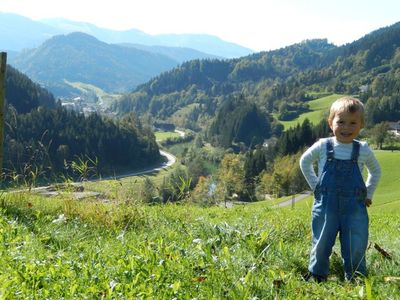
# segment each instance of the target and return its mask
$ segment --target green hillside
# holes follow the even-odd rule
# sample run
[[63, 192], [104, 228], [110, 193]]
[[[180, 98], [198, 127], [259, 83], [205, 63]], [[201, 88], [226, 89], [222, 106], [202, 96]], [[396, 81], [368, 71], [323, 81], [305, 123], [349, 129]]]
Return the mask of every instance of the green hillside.
[[0, 265], [0, 299], [49, 298], [86, 298], [217, 299], [272, 299], [289, 299], [295, 295], [299, 299], [391, 299], [400, 293], [400, 267], [396, 259], [400, 256], [398, 230], [400, 223], [399, 207], [400, 184], [400, 169], [391, 167], [400, 163], [399, 152], [381, 152], [376, 153], [383, 170], [383, 177], [370, 211], [370, 246], [367, 251], [367, 261], [370, 273], [368, 278], [349, 283], [343, 282], [339, 244], [335, 245], [334, 253], [331, 259], [331, 274], [327, 283], [321, 284], [306, 281], [302, 278], [306, 271], [310, 241], [310, 201], [304, 200], [293, 208], [272, 209], [266, 201], [247, 205], [239, 205], [229, 209], [222, 207], [202, 208], [189, 203], [149, 206], [129, 200], [128, 196], [132, 181], [115, 181], [114, 186], [109, 185], [109, 198], [75, 201], [71, 192], [66, 191], [55, 198], [43, 198], [30, 193], [2, 193], [0, 201]]
[[[284, 48], [262, 52], [231, 60], [195, 60], [186, 62], [178, 67], [158, 75], [148, 82], [139, 86], [133, 92], [123, 96], [111, 106], [110, 110], [120, 116], [133, 111], [137, 114], [147, 113], [158, 121], [165, 121], [204, 134], [205, 140], [213, 146], [220, 146], [233, 149], [242, 142], [249, 147], [249, 135], [253, 136], [256, 143], [272, 136], [280, 138], [283, 129], [277, 120], [285, 120], [284, 125], [285, 130], [308, 118], [314, 123], [318, 123], [327, 111], [330, 103], [342, 95], [358, 95], [366, 106], [366, 126], [371, 127], [383, 121], [397, 122], [400, 117], [400, 106], [397, 95], [400, 87], [398, 76], [400, 37], [400, 22], [376, 31], [352, 43], [338, 47], [329, 43], [327, 39], [308, 40]], [[255, 105], [256, 109], [267, 116], [271, 126], [257, 132], [259, 127], [251, 116], [238, 124], [232, 124], [232, 116], [217, 120], [222, 107], [232, 105], [238, 111], [234, 114], [246, 114], [242, 109], [248, 106], [233, 104], [239, 99], [249, 105]], [[223, 140], [230, 132], [234, 132], [240, 127], [249, 134], [234, 135], [232, 139]], [[311, 101], [318, 95], [332, 95]], [[316, 136], [325, 128], [321, 127], [316, 130]], [[281, 153], [290, 152], [282, 146]], [[299, 118], [291, 120], [302, 113]]]
[[72, 95], [77, 91], [63, 81], [78, 82], [93, 85], [110, 93], [125, 92], [150, 79], [160, 73], [173, 68], [178, 64], [175, 60], [163, 55], [128, 47], [104, 43], [89, 35], [82, 33], [77, 32], [66, 35], [54, 36], [35, 49], [22, 51], [12, 62], [13, 65], [36, 81], [41, 83], [58, 96]]
[[[40, 199], [27, 195], [3, 197], [0, 221], [2, 236], [0, 263], [0, 294], [3, 299], [18, 298], [116, 298], [187, 299], [191, 298], [206, 299], [291, 298], [295, 293], [297, 298], [324, 299], [352, 298], [387, 299], [399, 293], [398, 276], [400, 269], [396, 261], [386, 259], [372, 247], [367, 252], [367, 261], [370, 266], [370, 278], [351, 284], [343, 282], [340, 257], [335, 254], [332, 259], [332, 273], [326, 285], [303, 281], [302, 275], [306, 272], [310, 237], [310, 210], [295, 209], [273, 210], [261, 205], [240, 206], [232, 209], [216, 208], [203, 208], [187, 205], [173, 205], [146, 207], [134, 205], [111, 205], [104, 203], [74, 202], [65, 198], [56, 200]], [[383, 248], [394, 257], [399, 257], [398, 232], [400, 216], [380, 213], [371, 217], [371, 242]]]
[[400, 169], [395, 166], [400, 166], [400, 151], [376, 151], [376, 156], [378, 160], [381, 165], [382, 171], [382, 177], [374, 196], [373, 203], [371, 207], [371, 211], [377, 211], [394, 212], [396, 208], [400, 208]]
[[313, 100], [307, 102], [309, 106], [310, 111], [302, 114], [298, 117], [290, 121], [280, 121], [284, 126], [285, 130], [289, 128], [294, 127], [298, 124], [302, 124], [304, 120], [308, 118], [312, 124], [318, 124], [322, 118], [326, 118], [329, 112], [330, 105], [339, 98], [343, 96], [339, 94], [332, 94], [334, 95], [327, 96]]

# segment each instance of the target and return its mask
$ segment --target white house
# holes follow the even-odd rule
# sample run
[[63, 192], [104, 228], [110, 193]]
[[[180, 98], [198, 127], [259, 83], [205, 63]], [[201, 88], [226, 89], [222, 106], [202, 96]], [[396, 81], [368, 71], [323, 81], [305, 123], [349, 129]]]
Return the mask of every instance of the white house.
[[388, 122], [389, 127], [389, 131], [393, 133], [397, 136], [400, 136], [400, 120], [396, 122]]

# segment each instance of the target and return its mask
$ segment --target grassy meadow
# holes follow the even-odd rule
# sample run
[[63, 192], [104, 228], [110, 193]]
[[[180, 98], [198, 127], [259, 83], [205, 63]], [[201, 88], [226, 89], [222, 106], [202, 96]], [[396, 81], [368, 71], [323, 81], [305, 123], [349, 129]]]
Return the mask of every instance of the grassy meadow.
[[179, 133], [175, 132], [167, 131], [156, 131], [155, 133], [156, 141], [162, 141], [168, 138], [176, 138], [180, 136]]
[[[188, 203], [147, 206], [127, 199], [134, 190], [132, 178], [91, 184], [109, 191], [109, 196], [114, 195], [114, 201], [90, 200], [73, 200], [68, 190], [54, 198], [46, 198], [28, 192], [14, 193], [3, 192], [0, 199], [0, 265], [0, 299], [294, 299], [399, 299], [400, 291], [400, 244], [399, 233], [400, 225], [399, 206], [400, 184], [400, 169], [391, 167], [400, 164], [400, 152], [377, 151], [377, 156], [383, 168], [383, 177], [370, 211], [370, 246], [367, 251], [367, 260], [370, 272], [369, 277], [349, 284], [343, 280], [339, 245], [335, 246], [331, 261], [331, 275], [326, 283], [320, 284], [302, 279], [306, 271], [310, 241], [310, 198], [295, 204], [294, 210], [290, 206], [279, 209], [272, 209], [267, 201], [246, 205], [239, 205], [229, 209], [221, 207], [202, 208]], [[154, 174], [154, 179], [159, 181], [162, 176]]]
[[320, 120], [327, 117], [329, 110], [331, 104], [336, 100], [343, 96], [339, 94], [331, 94], [333, 95], [326, 96], [313, 100], [307, 102], [308, 106], [309, 104], [310, 111], [302, 114], [298, 117], [290, 121], [280, 121], [283, 125], [285, 130], [294, 127], [298, 124], [302, 124], [305, 119], [308, 118], [312, 124], [319, 124]]
[[93, 85], [80, 82], [70, 82], [66, 80], [64, 80], [67, 84], [74, 88], [78, 90], [83, 94], [96, 95], [98, 99], [98, 104], [104, 107], [107, 107], [113, 102], [120, 98], [120, 95], [116, 94], [112, 94], [108, 93], [101, 89]]
[[380, 211], [384, 210], [388, 212], [393, 212], [393, 207], [394, 203], [398, 203], [396, 207], [400, 208], [400, 173], [399, 169], [400, 163], [400, 151], [375, 151], [375, 154], [381, 166], [382, 170], [382, 177], [373, 199], [374, 205], [370, 207], [374, 210], [379, 209]]

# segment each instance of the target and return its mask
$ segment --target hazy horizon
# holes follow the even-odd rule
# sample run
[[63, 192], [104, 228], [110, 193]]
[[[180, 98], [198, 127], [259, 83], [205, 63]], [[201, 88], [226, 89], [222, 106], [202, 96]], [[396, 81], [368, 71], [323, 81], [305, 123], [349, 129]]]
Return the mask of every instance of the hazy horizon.
[[205, 0], [201, 2], [190, 0], [176, 0], [164, 1], [158, 0], [138, 1], [116, 0], [112, 1], [44, 0], [31, 1], [27, 0], [0, 0], [0, 12], [18, 14], [34, 20], [39, 20], [53, 18], [61, 18], [73, 21], [92, 23], [98, 27], [117, 30], [137, 29], [151, 35], [162, 34], [207, 34], [216, 36], [226, 41], [238, 44], [256, 51], [276, 49], [308, 39], [325, 38], [330, 42], [339, 46], [356, 40], [374, 30], [391, 25], [399, 21], [400, 1], [390, 0], [374, 1], [346, 0], [329, 1], [307, 0], [229, 0]]

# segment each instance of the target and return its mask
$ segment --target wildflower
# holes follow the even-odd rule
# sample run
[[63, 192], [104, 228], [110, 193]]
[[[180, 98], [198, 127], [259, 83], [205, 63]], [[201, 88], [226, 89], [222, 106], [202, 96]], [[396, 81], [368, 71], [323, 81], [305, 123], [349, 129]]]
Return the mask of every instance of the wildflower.
[[118, 283], [119, 282], [114, 281], [116, 280], [111, 280], [109, 283], [109, 285], [111, 289], [112, 291]]
[[66, 218], [64, 214], [60, 214], [57, 218], [58, 219], [55, 219], [51, 222], [54, 223], [61, 223], [66, 221]]
[[117, 237], [116, 239], [120, 241], [123, 241], [124, 239], [124, 237], [125, 231], [122, 231]]

